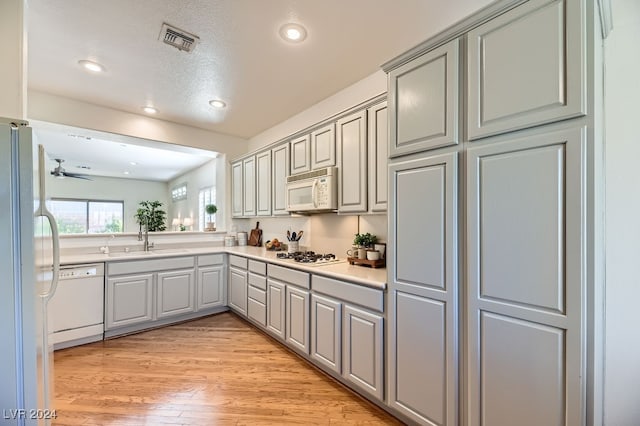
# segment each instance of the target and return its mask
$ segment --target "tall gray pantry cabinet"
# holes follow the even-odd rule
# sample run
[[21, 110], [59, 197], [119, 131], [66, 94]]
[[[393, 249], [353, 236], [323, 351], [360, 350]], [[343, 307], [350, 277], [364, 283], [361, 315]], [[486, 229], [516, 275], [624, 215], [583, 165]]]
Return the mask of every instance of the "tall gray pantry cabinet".
[[593, 396], [592, 331], [587, 328], [594, 315], [591, 305], [593, 213], [593, 169], [596, 119], [593, 115], [596, 43], [600, 35], [594, 25], [595, 2], [586, 0], [497, 1], [463, 22], [382, 66], [388, 74], [389, 129], [389, 195], [387, 404], [403, 416], [425, 425], [579, 425], [599, 422], [592, 417], [598, 403]]

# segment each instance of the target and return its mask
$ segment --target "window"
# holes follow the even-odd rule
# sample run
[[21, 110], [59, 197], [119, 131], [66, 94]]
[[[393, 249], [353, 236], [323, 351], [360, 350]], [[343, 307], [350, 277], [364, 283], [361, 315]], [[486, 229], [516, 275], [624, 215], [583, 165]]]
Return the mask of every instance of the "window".
[[173, 188], [171, 193], [173, 202], [185, 199], [187, 198], [187, 185], [188, 184], [184, 183]]
[[215, 222], [216, 215], [211, 215], [211, 220], [205, 210], [205, 206], [209, 204], [215, 204], [215, 199], [216, 193], [215, 188], [211, 187], [200, 189], [199, 194], [199, 212], [198, 216], [199, 220], [198, 226], [200, 231], [204, 231], [206, 227], [206, 223], [210, 221]]
[[87, 200], [69, 199], [53, 199], [47, 202], [48, 208], [54, 216], [58, 225], [58, 230], [60, 234], [81, 234], [114, 233], [123, 232], [124, 202], [120, 201]]

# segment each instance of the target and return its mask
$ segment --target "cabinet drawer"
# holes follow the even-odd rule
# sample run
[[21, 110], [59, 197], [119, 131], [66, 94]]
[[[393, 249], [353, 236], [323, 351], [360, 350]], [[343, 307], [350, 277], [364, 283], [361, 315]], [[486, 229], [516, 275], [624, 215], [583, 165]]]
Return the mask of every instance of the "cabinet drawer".
[[312, 277], [312, 287], [314, 291], [353, 303], [382, 313], [384, 309], [384, 302], [383, 291], [342, 281], [314, 275]]
[[229, 261], [230, 265], [235, 266], [242, 269], [247, 269], [247, 261], [249, 260], [243, 257], [232, 255], [229, 256]]
[[266, 275], [267, 270], [266, 265], [266, 263], [258, 261], [252, 260], [248, 260], [248, 267], [249, 271], [260, 275]]
[[224, 254], [221, 253], [219, 254], [201, 255], [197, 257], [197, 260], [198, 266], [209, 266], [223, 264], [224, 262]]
[[250, 298], [248, 301], [248, 317], [263, 326], [266, 326], [266, 305]]
[[251, 286], [256, 287], [262, 290], [266, 290], [267, 286], [266, 282], [267, 278], [250, 272], [248, 277], [248, 281], [250, 285]]
[[193, 268], [195, 264], [195, 258], [192, 256], [188, 257], [165, 258], [159, 259], [118, 262], [111, 262], [107, 264], [107, 274], [111, 276], [116, 275], [141, 273], [142, 272], [154, 272], [173, 269], [182, 269]]
[[264, 304], [266, 304], [266, 291], [255, 288], [250, 286], [248, 289], [248, 297], [253, 300], [258, 301]]
[[307, 273], [280, 266], [269, 264], [268, 269], [268, 276], [306, 289], [310, 289], [309, 274]]

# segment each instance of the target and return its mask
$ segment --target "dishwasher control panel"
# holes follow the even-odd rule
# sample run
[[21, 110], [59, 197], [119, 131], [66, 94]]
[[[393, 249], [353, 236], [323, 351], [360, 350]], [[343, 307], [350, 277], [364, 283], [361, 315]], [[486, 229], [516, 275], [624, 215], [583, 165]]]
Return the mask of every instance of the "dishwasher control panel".
[[95, 265], [91, 265], [89, 266], [74, 266], [70, 268], [61, 268], [59, 274], [59, 279], [69, 279], [86, 277], [90, 277], [99, 275], [103, 275], [103, 269], [99, 271], [99, 267]]

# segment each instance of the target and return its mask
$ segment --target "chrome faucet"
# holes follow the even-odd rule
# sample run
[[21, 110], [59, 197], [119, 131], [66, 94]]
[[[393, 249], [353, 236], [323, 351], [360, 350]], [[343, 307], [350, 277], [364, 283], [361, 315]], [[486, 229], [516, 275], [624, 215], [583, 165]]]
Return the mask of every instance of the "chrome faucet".
[[144, 241], [143, 244], [143, 252], [147, 252], [151, 250], [149, 249], [154, 247], [154, 243], [153, 242], [149, 243], [149, 234], [148, 236], [149, 230], [148, 221], [145, 221], [144, 228], [144, 235], [142, 229], [142, 225], [141, 223], [140, 230], [138, 236], [138, 241]]

